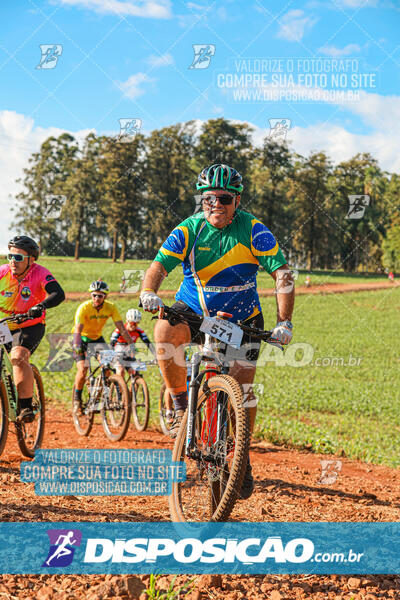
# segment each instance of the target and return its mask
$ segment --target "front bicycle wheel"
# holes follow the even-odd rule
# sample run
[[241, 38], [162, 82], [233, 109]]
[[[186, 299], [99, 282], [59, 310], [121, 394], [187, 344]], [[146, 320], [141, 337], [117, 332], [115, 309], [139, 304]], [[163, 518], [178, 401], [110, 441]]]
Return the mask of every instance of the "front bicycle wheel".
[[32, 403], [34, 418], [32, 422], [18, 421], [15, 422], [17, 437], [17, 441], [22, 454], [27, 457], [33, 458], [35, 455], [35, 450], [40, 448], [44, 435], [45, 419], [45, 397], [42, 379], [38, 370], [35, 365], [31, 364], [32, 372], [33, 370], [34, 381]]
[[88, 436], [90, 433], [93, 425], [94, 419], [93, 404], [90, 398], [90, 385], [89, 380], [87, 380], [82, 390], [81, 400], [80, 404], [75, 398], [75, 388], [73, 388], [72, 395], [72, 412], [73, 422], [77, 433], [81, 436]]
[[122, 376], [114, 374], [108, 378], [109, 386], [108, 390], [109, 394], [108, 400], [103, 398], [101, 413], [103, 428], [107, 437], [112, 441], [118, 441], [122, 440], [128, 430], [131, 411], [131, 404], [128, 389]]
[[243, 392], [239, 383], [233, 378], [227, 375], [217, 375], [202, 383], [199, 392], [196, 422], [201, 424], [196, 429], [194, 447], [190, 457], [186, 455], [187, 411], [184, 416], [174, 446], [172, 460], [186, 462], [186, 481], [172, 483], [172, 493], [169, 499], [171, 517], [173, 521], [225, 521], [232, 511], [243, 481], [249, 449], [249, 422], [248, 413], [243, 404]]
[[132, 415], [135, 426], [138, 431], [142, 431], [146, 429], [148, 424], [150, 412], [150, 404], [148, 387], [146, 382], [143, 377], [138, 376], [132, 379], [130, 385], [130, 391], [132, 402]]
[[2, 379], [0, 382], [0, 455], [3, 453], [6, 443], [8, 435], [9, 417], [9, 411], [8, 400], [6, 390]]

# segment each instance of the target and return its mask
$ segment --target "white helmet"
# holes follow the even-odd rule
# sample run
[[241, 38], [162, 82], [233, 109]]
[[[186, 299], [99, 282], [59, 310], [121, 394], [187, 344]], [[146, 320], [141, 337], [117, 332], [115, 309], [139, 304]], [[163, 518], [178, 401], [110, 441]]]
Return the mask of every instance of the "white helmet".
[[129, 309], [126, 314], [126, 321], [129, 322], [140, 322], [142, 315], [140, 311], [136, 309]]

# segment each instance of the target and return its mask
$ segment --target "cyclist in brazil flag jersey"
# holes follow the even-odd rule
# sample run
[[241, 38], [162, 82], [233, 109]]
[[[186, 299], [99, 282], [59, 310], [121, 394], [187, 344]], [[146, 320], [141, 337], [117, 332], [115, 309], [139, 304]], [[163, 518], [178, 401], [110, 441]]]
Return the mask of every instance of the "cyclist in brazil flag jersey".
[[[274, 236], [265, 225], [252, 215], [239, 209], [240, 197], [243, 188], [241, 175], [234, 169], [224, 164], [215, 164], [203, 170], [198, 177], [197, 188], [201, 193], [203, 211], [191, 216], [176, 227], [162, 245], [154, 261], [146, 273], [140, 298], [143, 309], [154, 313], [163, 303], [157, 292], [164, 278], [181, 262], [183, 269], [183, 280], [176, 295], [176, 306], [206, 316], [214, 316], [220, 311], [231, 313], [233, 322], [239, 320], [259, 328], [265, 327], [256, 285], [256, 275], [260, 264], [276, 281], [277, 323], [273, 331], [273, 337], [282, 345], [288, 344], [292, 337], [292, 325], [291, 320], [294, 302], [294, 288], [292, 274]], [[202, 339], [197, 332], [185, 324], [171, 325], [165, 320], [159, 320], [156, 324], [154, 336], [156, 343], [171, 343], [175, 346], [177, 361], [159, 359], [161, 371], [175, 403], [176, 422], [172, 430], [175, 436], [187, 404], [186, 371], [183, 356], [183, 345], [191, 341], [201, 343]], [[248, 389], [253, 384], [260, 342], [243, 335], [242, 346], [252, 344], [248, 352], [233, 351], [230, 374]], [[249, 498], [255, 486], [249, 461], [240, 497]], [[252, 432], [256, 414], [255, 402], [250, 402], [250, 426]], [[245, 400], [250, 401], [251, 390]]]
[[11, 351], [11, 360], [13, 367], [14, 380], [17, 387], [18, 397], [18, 410], [20, 418], [27, 422], [31, 422], [35, 419], [32, 407], [33, 381], [33, 373], [29, 363], [29, 358], [38, 346], [45, 332], [45, 310], [59, 305], [65, 298], [65, 294], [60, 286], [48, 269], [36, 263], [39, 255], [39, 245], [31, 238], [24, 235], [19, 235], [12, 238], [8, 244], [9, 252], [7, 256], [9, 264], [0, 266], [0, 318], [16, 314], [27, 313], [32, 319], [20, 324], [8, 322], [13, 341], [6, 345], [7, 351]]

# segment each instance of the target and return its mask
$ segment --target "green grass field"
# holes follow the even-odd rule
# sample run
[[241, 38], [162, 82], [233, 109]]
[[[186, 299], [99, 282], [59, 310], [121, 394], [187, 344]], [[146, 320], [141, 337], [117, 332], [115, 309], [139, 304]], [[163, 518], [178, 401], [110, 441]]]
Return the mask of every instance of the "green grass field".
[[[298, 296], [294, 317], [295, 331], [293, 344], [309, 344], [309, 363], [304, 366], [293, 366], [293, 362], [301, 360], [301, 352], [288, 348], [291, 365], [278, 364], [272, 353], [269, 362], [258, 367], [255, 381], [264, 386], [257, 417], [257, 436], [288, 446], [311, 449], [318, 452], [344, 454], [348, 457], [400, 467], [400, 401], [398, 389], [398, 373], [400, 360], [396, 335], [399, 328], [400, 290], [395, 288], [381, 291], [322, 296]], [[105, 273], [115, 274], [121, 266], [107, 263], [100, 272], [93, 266], [88, 277], [89, 263], [53, 266], [51, 259], [44, 261], [67, 289], [82, 289], [82, 282]], [[63, 373], [43, 373], [47, 396], [69, 407], [75, 366], [70, 371]], [[48, 312], [47, 332], [70, 332], [78, 302], [68, 301]], [[146, 376], [151, 393], [153, 422], [157, 420], [157, 405], [161, 379], [157, 368], [153, 366]], [[273, 326], [275, 317], [275, 299], [267, 298], [262, 300], [266, 328]], [[42, 369], [48, 356], [48, 341], [44, 340], [33, 358]], [[152, 338], [154, 322], [149, 314], [144, 314], [142, 326]], [[137, 300], [124, 299], [116, 301], [123, 315], [128, 308], [135, 307]], [[114, 327], [109, 322], [105, 330], [106, 340]], [[316, 366], [322, 359], [335, 363], [328, 366]], [[78, 277], [78, 269], [88, 266], [88, 272]], [[354, 364], [355, 359], [361, 359], [359, 366], [346, 366], [349, 362]], [[264, 356], [270, 347], [264, 346]]]
[[[66, 291], [85, 291], [92, 280], [102, 277], [109, 285], [111, 291], [118, 292], [124, 270], [133, 270], [146, 271], [151, 261], [139, 260], [131, 260], [124, 263], [114, 263], [106, 259], [83, 259], [77, 262], [70, 258], [52, 257], [40, 257], [40, 263], [50, 269], [54, 275], [61, 283]], [[351, 274], [346, 274], [342, 272], [328, 271], [316, 271], [311, 274], [312, 285], [317, 285], [325, 282], [336, 283], [351, 283], [387, 280], [386, 275]], [[182, 276], [182, 271], [179, 266], [164, 280], [161, 289], [175, 290], [179, 286]], [[259, 288], [272, 288], [274, 284], [273, 279], [266, 273], [261, 271], [258, 276]], [[304, 286], [305, 278], [308, 273], [300, 271], [296, 284]]]

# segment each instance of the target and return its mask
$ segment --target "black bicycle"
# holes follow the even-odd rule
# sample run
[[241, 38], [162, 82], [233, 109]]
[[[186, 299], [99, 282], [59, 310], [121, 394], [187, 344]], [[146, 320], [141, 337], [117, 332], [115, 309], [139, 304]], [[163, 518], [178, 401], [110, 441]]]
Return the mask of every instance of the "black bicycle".
[[88, 436], [92, 428], [95, 414], [100, 412], [104, 431], [110, 441], [121, 441], [128, 430], [131, 413], [131, 403], [128, 389], [123, 377], [115, 373], [114, 361], [118, 358], [118, 353], [112, 350], [96, 350], [95, 354], [99, 364], [92, 369], [91, 360], [92, 356], [88, 353], [89, 369], [82, 392], [81, 402], [77, 401], [73, 389], [73, 420], [75, 428], [79, 435]]
[[12, 322], [20, 324], [33, 318], [23, 314], [17, 314], [0, 320], [0, 396], [0, 456], [4, 449], [8, 435], [9, 423], [13, 421], [16, 431], [18, 444], [22, 454], [27, 457], [34, 458], [35, 450], [39, 448], [43, 440], [45, 421], [45, 398], [43, 384], [40, 374], [35, 365], [31, 364], [34, 380], [32, 403], [32, 416], [28, 419], [23, 419], [18, 402], [18, 396], [13, 377], [13, 369], [10, 358], [5, 346], [12, 338], [6, 322]]
[[270, 340], [272, 331], [265, 331], [239, 323], [233, 323], [226, 320], [232, 316], [221, 312], [215, 317], [203, 317], [191, 312], [165, 306], [160, 309], [159, 318], [167, 319], [170, 324], [189, 323], [205, 334], [205, 344], [191, 356], [191, 376], [189, 386], [188, 406], [181, 423], [175, 442], [172, 460], [186, 462], [186, 480], [172, 483], [172, 493], [169, 499], [172, 521], [225, 521], [233, 509], [244, 478], [248, 457], [250, 437], [249, 428], [249, 412], [243, 402], [243, 389], [239, 382], [229, 375], [229, 363], [226, 355], [229, 346], [240, 347], [243, 332], [249, 335], [255, 340], [264, 340], [283, 349], [277, 342]]

